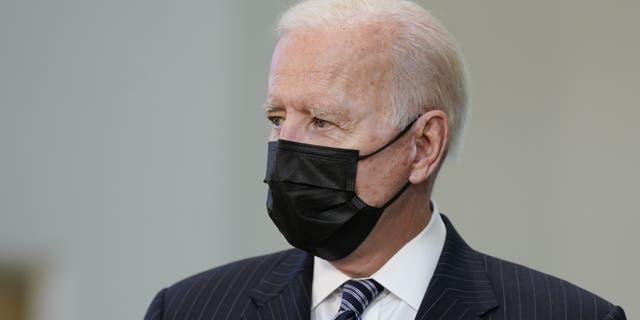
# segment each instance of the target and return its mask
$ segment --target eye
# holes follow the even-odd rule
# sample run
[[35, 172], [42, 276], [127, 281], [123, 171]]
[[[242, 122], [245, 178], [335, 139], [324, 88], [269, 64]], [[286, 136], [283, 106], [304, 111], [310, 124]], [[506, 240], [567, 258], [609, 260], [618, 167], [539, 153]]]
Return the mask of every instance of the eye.
[[283, 117], [276, 116], [273, 116], [268, 118], [268, 120], [276, 127], [277, 127], [281, 126], [284, 119]]
[[330, 124], [331, 123], [327, 121], [322, 119], [314, 118], [313, 122], [316, 127], [321, 128], [325, 128], [329, 126]]

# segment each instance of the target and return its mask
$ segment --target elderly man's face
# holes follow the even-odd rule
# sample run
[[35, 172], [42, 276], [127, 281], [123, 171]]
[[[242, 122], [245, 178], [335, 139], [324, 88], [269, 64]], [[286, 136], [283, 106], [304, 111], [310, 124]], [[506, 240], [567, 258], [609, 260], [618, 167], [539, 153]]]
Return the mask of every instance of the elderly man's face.
[[[383, 31], [379, 25], [374, 24], [350, 29], [339, 28], [323, 31], [295, 31], [286, 33], [277, 44], [273, 56], [269, 78], [267, 116], [273, 123], [270, 140], [282, 139], [310, 144], [360, 150], [361, 155], [367, 154], [381, 147], [401, 131], [393, 127], [388, 122], [390, 101], [386, 90], [390, 67], [388, 41], [390, 31]], [[409, 157], [413, 136], [409, 133], [373, 157], [359, 162], [356, 185], [356, 191], [362, 199], [371, 205], [379, 206], [386, 202], [406, 182], [409, 171]]]

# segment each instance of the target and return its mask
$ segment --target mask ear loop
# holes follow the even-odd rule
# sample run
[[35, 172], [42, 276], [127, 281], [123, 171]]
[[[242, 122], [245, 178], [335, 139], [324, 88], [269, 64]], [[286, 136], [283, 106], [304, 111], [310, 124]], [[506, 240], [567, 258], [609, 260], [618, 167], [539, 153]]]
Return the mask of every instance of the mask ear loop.
[[412, 126], [417, 120], [421, 115], [419, 115], [410, 123], [395, 137], [390, 141], [380, 148], [375, 151], [371, 153], [366, 155], [358, 156], [358, 160], [363, 160], [368, 158], [378, 153], [386, 148], [395, 142], [403, 136], [410, 130]]
[[403, 187], [389, 200], [381, 207], [381, 209], [385, 209], [398, 199], [403, 193], [411, 184], [408, 180]]
[[[380, 148], [373, 152], [369, 154], [363, 156], [359, 156], [357, 160], [362, 160], [370, 157], [376, 154], [389, 146], [406, 134], [411, 128], [421, 115], [420, 114], [400, 132], [397, 136]], [[398, 199], [411, 184], [408, 180], [399, 191], [380, 208], [385, 209]]]

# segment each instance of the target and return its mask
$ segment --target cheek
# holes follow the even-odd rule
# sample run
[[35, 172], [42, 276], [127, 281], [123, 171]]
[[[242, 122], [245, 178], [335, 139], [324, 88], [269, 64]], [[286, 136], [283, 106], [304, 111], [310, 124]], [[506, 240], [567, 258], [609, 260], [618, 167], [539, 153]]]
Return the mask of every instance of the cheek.
[[383, 205], [397, 193], [408, 180], [412, 169], [412, 162], [415, 156], [414, 140], [400, 139], [386, 150], [369, 159], [358, 164], [358, 170], [356, 178], [356, 192], [358, 196], [368, 204], [379, 207]]
[[390, 199], [406, 182], [408, 178], [407, 171], [410, 162], [409, 157], [399, 155], [395, 156], [379, 154], [380, 158], [359, 163], [356, 179], [356, 194], [369, 205], [380, 206]]
[[280, 130], [277, 128], [272, 127], [270, 130], [269, 139], [269, 141], [274, 141], [279, 139], [280, 134]]

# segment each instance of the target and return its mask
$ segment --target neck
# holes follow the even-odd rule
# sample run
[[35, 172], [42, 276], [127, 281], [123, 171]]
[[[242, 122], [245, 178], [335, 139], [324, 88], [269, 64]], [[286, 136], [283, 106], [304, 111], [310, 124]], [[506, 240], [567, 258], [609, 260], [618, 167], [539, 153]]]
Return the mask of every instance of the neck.
[[363, 278], [370, 277], [392, 258], [402, 247], [420, 233], [429, 223], [432, 213], [429, 203], [430, 196], [420, 188], [409, 188], [404, 195], [385, 210], [374, 228], [362, 244], [352, 253], [346, 257], [338, 260], [330, 261], [333, 266], [348, 276], [354, 278]]

